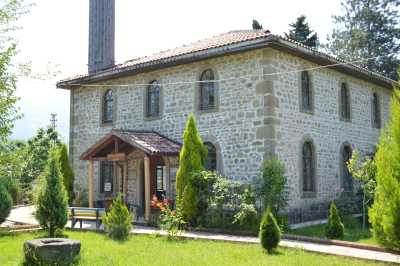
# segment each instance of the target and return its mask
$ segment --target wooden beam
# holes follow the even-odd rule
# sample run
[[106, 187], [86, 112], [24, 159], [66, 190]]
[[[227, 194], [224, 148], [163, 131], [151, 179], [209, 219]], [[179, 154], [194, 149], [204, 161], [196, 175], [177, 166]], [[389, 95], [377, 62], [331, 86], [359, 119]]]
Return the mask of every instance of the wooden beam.
[[88, 182], [89, 200], [89, 207], [92, 208], [93, 208], [94, 203], [94, 199], [93, 182], [93, 160], [89, 160], [88, 175]]
[[151, 197], [150, 192], [151, 194], [150, 181], [150, 160], [149, 156], [145, 156], [144, 161], [144, 171], [145, 199], [145, 221], [149, 221], [150, 217], [151, 205]]
[[126, 155], [123, 153], [112, 153], [107, 155], [107, 159], [111, 161], [125, 161], [126, 159]]

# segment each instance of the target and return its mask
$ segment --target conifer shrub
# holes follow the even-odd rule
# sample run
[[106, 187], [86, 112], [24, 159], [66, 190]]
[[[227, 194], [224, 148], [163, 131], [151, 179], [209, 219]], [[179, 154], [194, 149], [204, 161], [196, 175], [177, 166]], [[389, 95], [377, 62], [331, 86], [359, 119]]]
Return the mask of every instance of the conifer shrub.
[[60, 171], [62, 175], [63, 179], [63, 183], [68, 196], [68, 203], [70, 204], [73, 202], [74, 198], [74, 187], [73, 189], [74, 183], [74, 173], [70, 165], [68, 158], [67, 146], [65, 144], [61, 144], [59, 150], [59, 163]]
[[369, 210], [369, 219], [372, 225], [372, 231], [375, 237], [381, 245], [390, 249], [400, 250], [400, 91], [397, 87], [393, 93], [391, 104], [391, 117], [387, 128], [382, 132], [375, 159], [377, 173], [376, 178], [376, 186], [374, 202], [372, 206]]
[[110, 210], [103, 219], [104, 224], [110, 238], [117, 240], [126, 240], [132, 227], [133, 215], [129, 211], [123, 200], [123, 196], [119, 193], [115, 200], [113, 202]]
[[338, 211], [335, 204], [331, 202], [330, 208], [328, 222], [325, 229], [325, 234], [327, 238], [332, 239], [338, 238], [342, 238], [344, 234], [344, 226], [342, 222]]
[[[183, 134], [183, 145], [179, 157], [179, 168], [177, 172], [176, 179], [177, 205], [179, 205], [182, 210], [183, 217], [189, 221], [193, 221], [197, 213], [195, 204], [199, 202], [198, 198], [200, 196], [195, 191], [193, 187], [186, 189], [195, 173], [204, 170], [204, 165], [207, 154], [207, 149], [204, 145], [202, 140], [198, 132], [194, 115], [190, 114], [186, 124], [185, 130]], [[183, 195], [187, 189], [186, 196]], [[188, 200], [193, 202], [182, 202]]]
[[0, 179], [0, 224], [3, 223], [8, 216], [11, 210], [12, 204], [12, 198], [5, 186]]
[[197, 194], [195, 193], [197, 192], [194, 188], [192, 184], [189, 183], [185, 188], [183, 195], [182, 202], [181, 207], [182, 205], [182, 213], [183, 219], [193, 225], [195, 223], [194, 219], [198, 216], [199, 212], [198, 204], [199, 202], [199, 198]]
[[262, 218], [260, 226], [259, 235], [262, 247], [269, 253], [273, 253], [272, 252], [278, 245], [280, 241], [281, 237], [281, 231], [273, 214], [270, 209], [271, 208], [267, 208]]
[[36, 217], [40, 225], [43, 229], [48, 230], [49, 237], [55, 237], [56, 230], [62, 230], [67, 222], [67, 195], [63, 184], [58, 162], [58, 157], [56, 148], [54, 148], [50, 152], [48, 161], [44, 172], [41, 177], [41, 182], [37, 197], [36, 208]]

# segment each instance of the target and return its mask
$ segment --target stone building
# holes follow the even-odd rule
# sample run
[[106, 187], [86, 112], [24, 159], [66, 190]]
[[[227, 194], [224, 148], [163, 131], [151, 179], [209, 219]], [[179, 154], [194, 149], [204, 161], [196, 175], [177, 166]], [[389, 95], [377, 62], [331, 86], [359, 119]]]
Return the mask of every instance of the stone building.
[[[316, 205], [326, 203], [337, 197], [340, 190], [354, 194], [355, 185], [344, 164], [355, 148], [363, 154], [373, 153], [381, 130], [389, 116], [389, 105], [393, 81], [378, 74], [340, 60], [264, 30], [246, 30], [229, 32], [177, 48], [114, 65], [114, 0], [91, 0], [90, 11], [89, 74], [63, 80], [57, 83], [58, 88], [70, 90], [70, 155], [76, 178], [75, 188], [89, 188], [90, 205], [111, 199], [120, 191], [125, 193], [127, 202], [141, 210], [148, 220], [150, 213], [150, 199], [153, 194], [173, 195], [177, 160], [186, 119], [191, 112], [195, 114], [201, 135], [209, 150], [207, 168], [216, 170], [227, 177], [249, 183], [258, 173], [263, 160], [275, 155], [285, 164], [290, 191], [289, 210], [302, 213]], [[106, 9], [100, 5], [110, 5]]]

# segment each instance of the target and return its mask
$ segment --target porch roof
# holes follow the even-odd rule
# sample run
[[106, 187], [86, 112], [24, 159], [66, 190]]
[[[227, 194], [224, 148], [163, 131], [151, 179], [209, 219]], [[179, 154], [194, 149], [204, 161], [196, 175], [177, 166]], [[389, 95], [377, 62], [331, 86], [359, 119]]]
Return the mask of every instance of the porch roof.
[[122, 152], [127, 154], [135, 148], [143, 152], [148, 155], [179, 155], [181, 144], [166, 137], [154, 131], [142, 131], [119, 129], [114, 129], [109, 133], [98, 141], [82, 154], [80, 158], [82, 160], [90, 160], [100, 156], [101, 154], [110, 153], [118, 153]]

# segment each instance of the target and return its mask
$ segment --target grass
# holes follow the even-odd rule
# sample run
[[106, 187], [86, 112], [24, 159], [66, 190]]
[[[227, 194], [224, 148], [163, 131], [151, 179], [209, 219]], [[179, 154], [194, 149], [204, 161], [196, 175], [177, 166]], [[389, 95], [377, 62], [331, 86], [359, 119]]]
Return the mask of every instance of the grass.
[[[132, 236], [125, 242], [118, 242], [108, 239], [106, 235], [93, 232], [79, 232], [65, 231], [67, 237], [80, 240], [82, 244], [81, 257], [79, 265], [108, 265], [112, 266], [133, 265], [188, 265], [192, 266], [201, 265], [273, 265], [342, 265], [388, 265], [372, 262], [335, 256], [330, 256], [306, 252], [302, 250], [281, 248], [273, 255], [266, 255], [260, 246], [255, 244], [244, 244], [198, 240], [191, 240], [171, 241], [164, 237], [138, 235]], [[0, 236], [0, 261], [2, 266], [15, 265], [21, 265], [23, 258], [22, 248], [24, 241], [44, 236], [44, 232], [24, 233], [13, 235]]]
[[[354, 219], [346, 223], [346, 221], [344, 222], [345, 226], [344, 236], [341, 240], [361, 243], [373, 245], [378, 245], [371, 232], [368, 226], [364, 231], [361, 224], [358, 220]], [[325, 234], [325, 228], [326, 224], [320, 224], [318, 225], [314, 225], [302, 228], [289, 230], [287, 233], [296, 235], [300, 235], [312, 237], [316, 237], [326, 239]]]

